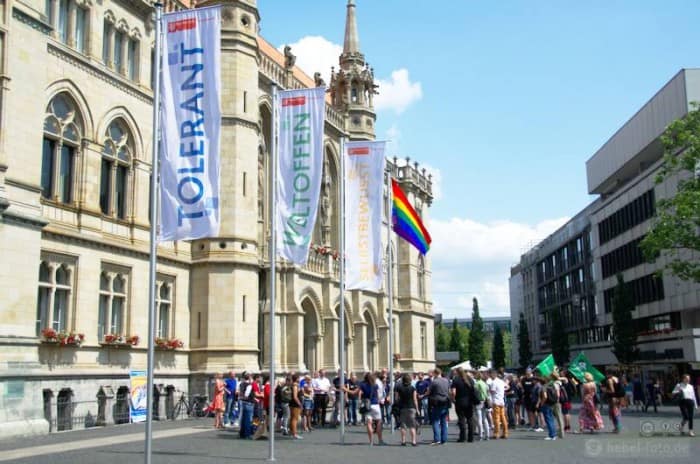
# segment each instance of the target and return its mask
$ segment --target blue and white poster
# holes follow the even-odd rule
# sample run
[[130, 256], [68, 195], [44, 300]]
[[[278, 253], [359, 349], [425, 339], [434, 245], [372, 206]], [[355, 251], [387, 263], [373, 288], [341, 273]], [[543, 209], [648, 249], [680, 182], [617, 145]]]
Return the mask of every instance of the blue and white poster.
[[130, 373], [130, 419], [133, 423], [146, 421], [147, 417], [147, 409], [148, 405], [147, 396], [147, 372], [144, 370], [132, 370]]
[[160, 228], [157, 241], [184, 240], [218, 236], [220, 224], [219, 186], [220, 172], [219, 158], [221, 117], [220, 100], [221, 89], [220, 74], [220, 29], [221, 7], [217, 7], [186, 10], [164, 15], [163, 20], [164, 47], [161, 74], [162, 89], [161, 110], [162, 133], [160, 155]]

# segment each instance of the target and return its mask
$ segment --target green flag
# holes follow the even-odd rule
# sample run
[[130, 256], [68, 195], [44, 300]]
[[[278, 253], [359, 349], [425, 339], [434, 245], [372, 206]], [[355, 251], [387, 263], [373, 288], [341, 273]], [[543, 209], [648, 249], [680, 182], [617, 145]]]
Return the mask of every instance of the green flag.
[[576, 358], [571, 362], [568, 369], [576, 378], [582, 382], [585, 382], [584, 375], [587, 372], [593, 376], [594, 382], [598, 383], [604, 379], [605, 379], [605, 375], [603, 374], [592, 365], [583, 352], [580, 352]]
[[555, 362], [552, 354], [550, 354], [537, 365], [535, 369], [539, 371], [543, 377], [549, 377], [553, 372], [555, 368]]

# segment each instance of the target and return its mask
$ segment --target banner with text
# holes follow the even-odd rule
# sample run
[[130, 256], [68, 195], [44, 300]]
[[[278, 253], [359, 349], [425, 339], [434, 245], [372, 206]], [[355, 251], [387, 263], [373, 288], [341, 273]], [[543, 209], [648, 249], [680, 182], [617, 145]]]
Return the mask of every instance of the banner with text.
[[164, 50], [161, 71], [162, 92], [161, 107], [162, 134], [160, 156], [160, 227], [157, 241], [184, 240], [215, 236], [219, 234], [220, 218], [219, 193], [219, 159], [221, 118], [220, 101], [220, 15], [221, 7], [216, 7], [187, 10], [163, 15]]
[[147, 372], [143, 370], [130, 370], [130, 419], [133, 423], [146, 421], [147, 416], [147, 409], [148, 405], [147, 396]]
[[379, 290], [382, 285], [383, 274], [382, 269], [382, 252], [381, 235], [385, 158], [385, 142], [358, 141], [345, 143], [345, 223], [346, 289], [354, 289]]
[[278, 255], [291, 261], [296, 264], [305, 264], [308, 256], [310, 243], [317, 215], [323, 167], [323, 130], [325, 111], [325, 86], [311, 89], [280, 91], [277, 95], [276, 107], [278, 113], [279, 135], [278, 140], [279, 150], [276, 215]]

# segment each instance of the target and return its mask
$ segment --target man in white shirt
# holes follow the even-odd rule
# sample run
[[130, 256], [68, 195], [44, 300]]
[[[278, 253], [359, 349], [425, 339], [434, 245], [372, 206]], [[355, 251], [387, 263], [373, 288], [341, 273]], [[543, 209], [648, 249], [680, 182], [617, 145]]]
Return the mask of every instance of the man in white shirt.
[[326, 376], [324, 370], [319, 370], [319, 377], [312, 380], [312, 386], [314, 393], [314, 403], [315, 415], [317, 418], [317, 425], [326, 426], [327, 424], [327, 408], [329, 400], [329, 394], [331, 387], [331, 382]]
[[500, 438], [504, 439], [508, 438], [508, 425], [505, 413], [505, 391], [508, 388], [503, 379], [499, 378], [495, 370], [491, 370], [490, 373], [491, 381], [489, 385], [489, 391], [491, 395], [493, 414], [494, 429], [493, 430], [494, 438]]

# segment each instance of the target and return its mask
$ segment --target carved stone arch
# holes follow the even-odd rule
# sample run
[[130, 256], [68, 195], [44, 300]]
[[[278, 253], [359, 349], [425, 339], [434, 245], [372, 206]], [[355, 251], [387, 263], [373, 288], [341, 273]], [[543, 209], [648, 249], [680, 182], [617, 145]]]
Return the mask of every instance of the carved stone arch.
[[115, 25], [117, 21], [116, 16], [113, 11], [109, 10], [106, 10], [104, 14], [104, 19], [113, 25]]
[[132, 28], [130, 33], [130, 37], [138, 41], [141, 41], [142, 37], [142, 35], [139, 29], [135, 27], [133, 28]]
[[94, 139], [97, 143], [101, 143], [107, 129], [112, 122], [116, 119], [122, 119], [127, 126], [133, 138], [134, 148], [134, 157], [143, 161], [150, 160], [150, 156], [146, 156], [144, 149], [143, 138], [135, 119], [129, 110], [123, 106], [119, 106], [109, 110], [101, 119], [98, 125], [97, 130], [94, 135]]
[[84, 126], [83, 129], [84, 130], [83, 137], [87, 138], [88, 136], [93, 134], [94, 126], [93, 117], [86, 99], [82, 91], [70, 79], [61, 79], [50, 84], [46, 89], [47, 99], [47, 103], [51, 101], [53, 98], [62, 93], [66, 93], [75, 102]]
[[[352, 307], [349, 302], [347, 298], [345, 298], [345, 324], [346, 338], [352, 338], [354, 335], [354, 324], [352, 311]], [[340, 299], [336, 298], [333, 304], [332, 309], [333, 316], [340, 320]]]
[[[374, 307], [370, 302], [367, 302], [362, 305], [362, 308], [360, 312], [362, 320], [368, 324], [372, 324], [375, 330], [377, 330], [379, 326], [379, 322], [378, 317], [376, 313], [376, 309]], [[368, 321], [365, 315], [369, 315], [369, 319]]]
[[302, 303], [306, 299], [310, 300], [315, 311], [315, 315], [317, 324], [321, 331], [323, 326], [321, 318], [322, 307], [322, 303], [316, 292], [310, 287], [305, 287], [300, 293], [297, 306], [299, 308], [300, 312], [305, 313]]
[[128, 34], [130, 28], [126, 20], [122, 18], [120, 19], [119, 19], [115, 26], [116, 29], [127, 34]]

